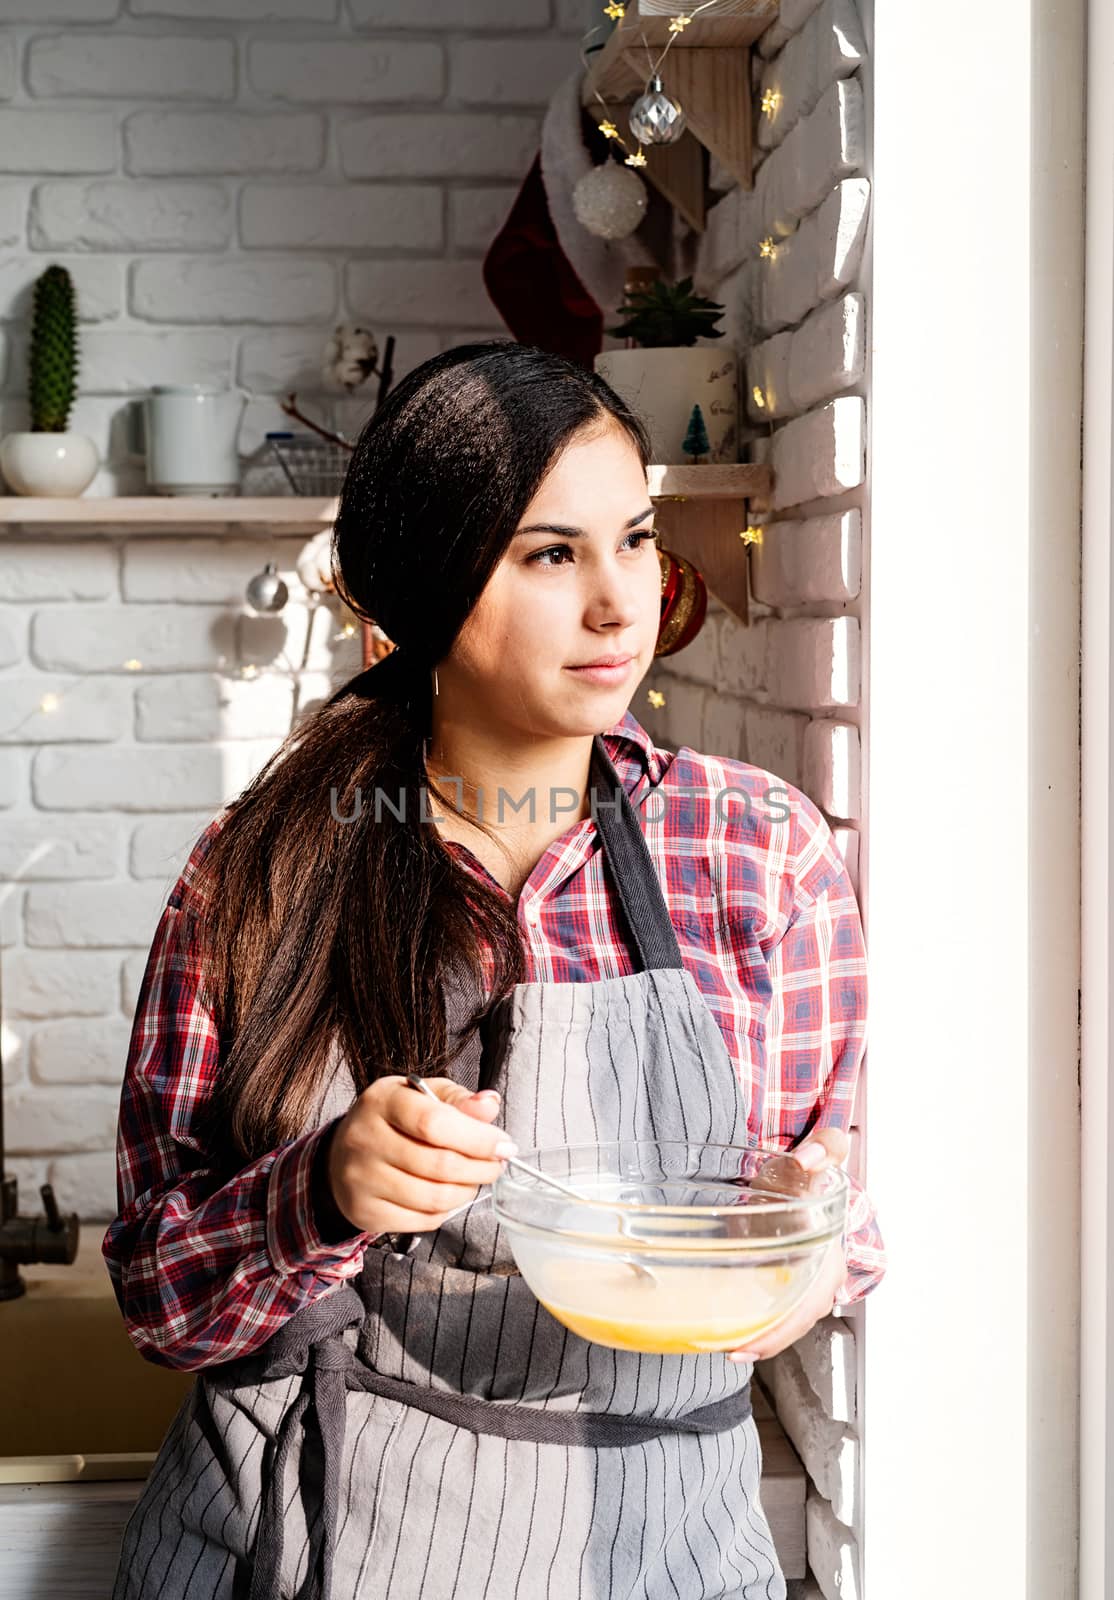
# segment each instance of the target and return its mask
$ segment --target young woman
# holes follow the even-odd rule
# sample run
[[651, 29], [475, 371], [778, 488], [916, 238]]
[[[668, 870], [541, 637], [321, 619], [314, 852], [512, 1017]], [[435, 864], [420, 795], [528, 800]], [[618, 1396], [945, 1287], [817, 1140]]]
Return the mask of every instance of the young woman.
[[[304, 721], [246, 790], [203, 832], [166, 904], [141, 988], [120, 1108], [119, 1211], [103, 1247], [132, 1340], [149, 1360], [198, 1372], [125, 1533], [114, 1598], [501, 1600], [530, 1596], [780, 1600], [786, 1592], [760, 1501], [760, 1445], [749, 1402], [753, 1361], [786, 1347], [832, 1307], [866, 1294], [884, 1270], [874, 1211], [862, 1191], [809, 1299], [789, 1321], [747, 1350], [672, 1357], [624, 1353], [577, 1338], [538, 1305], [480, 1195], [515, 1148], [633, 1138], [778, 1145], [807, 1168], [843, 1160], [865, 1030], [865, 954], [856, 901], [829, 827], [802, 792], [746, 762], [657, 747], [628, 707], [655, 654], [661, 590], [644, 426], [598, 376], [534, 348], [500, 340], [455, 347], [410, 372], [363, 428], [341, 495], [333, 556], [338, 588], [398, 646]], [[407, 1086], [407, 1073], [423, 1075], [435, 1098]]]

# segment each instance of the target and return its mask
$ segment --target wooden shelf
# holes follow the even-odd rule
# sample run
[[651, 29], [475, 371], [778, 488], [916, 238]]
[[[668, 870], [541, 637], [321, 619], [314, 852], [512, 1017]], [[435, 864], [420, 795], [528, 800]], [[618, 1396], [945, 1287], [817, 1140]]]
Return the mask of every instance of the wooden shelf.
[[[778, 16], [780, 0], [750, 0], [744, 15], [697, 15], [672, 42], [662, 68], [663, 84], [684, 106], [687, 128], [675, 145], [641, 146], [646, 162], [644, 174], [697, 232], [705, 228], [706, 190], [702, 146], [747, 189], [753, 188], [752, 123], [749, 46]], [[651, 64], [670, 40], [668, 15], [642, 15], [636, 0], [629, 0], [626, 11], [593, 59], [582, 83], [581, 102], [599, 122], [606, 117], [617, 124], [629, 145], [627, 109], [643, 91]]]
[[773, 478], [772, 470], [767, 464], [735, 463], [712, 464], [653, 464], [648, 469], [648, 483], [651, 499], [693, 499], [703, 501], [765, 499], [771, 494]]
[[[338, 502], [335, 497], [115, 497], [63, 498], [0, 496], [0, 533], [79, 535], [126, 531], [156, 535], [311, 536], [334, 525]], [[739, 535], [745, 525], [748, 500], [764, 508], [772, 489], [772, 471], [768, 465], [739, 463], [691, 464], [655, 464], [648, 468], [647, 481], [650, 500], [664, 502], [660, 523], [664, 545], [693, 562], [703, 574], [710, 593], [744, 622], [748, 616], [748, 557]]]
[[[582, 90], [582, 101], [586, 105], [594, 89], [607, 97], [622, 98], [640, 93], [648, 75], [649, 64], [641, 41], [644, 37], [655, 60], [669, 40], [670, 16], [642, 14], [636, 0], [628, 0], [625, 15], [618, 21], [602, 47], [589, 58], [591, 65]], [[779, 0], [752, 0], [747, 13], [729, 16], [704, 13], [694, 18], [672, 43], [664, 66], [671, 69], [679, 52], [690, 49], [733, 48], [750, 46], [779, 15]], [[678, 12], [692, 9], [691, 0], [679, 0]]]
[[[85, 497], [67, 498], [0, 496], [0, 529], [26, 529], [80, 532], [120, 529], [166, 532], [273, 532], [283, 534], [314, 533], [333, 524], [339, 503], [335, 497], [290, 496], [270, 497]], [[647, 470], [650, 498], [680, 498], [702, 501], [737, 500], [768, 495], [770, 487], [770, 468], [761, 464], [654, 464]]]
[[650, 497], [663, 503], [657, 520], [662, 546], [689, 560], [702, 573], [709, 593], [744, 623], [749, 621], [749, 548], [740, 537], [745, 528], [748, 500], [765, 509], [772, 489], [773, 470], [765, 464], [712, 464], [704, 466], [657, 466], [649, 468]]
[[[682, 556], [702, 574], [708, 591], [742, 623], [751, 619], [749, 575], [749, 548], [740, 537], [746, 527], [747, 499], [765, 498], [770, 491], [771, 476], [769, 467], [663, 467], [663, 488], [649, 497], [662, 502], [658, 515], [658, 529], [664, 548]], [[722, 472], [727, 475], [720, 485], [698, 481], [690, 485], [684, 476], [690, 472]]]
[[338, 503], [335, 497], [289, 496], [271, 497], [206, 497], [146, 496], [67, 498], [20, 496], [0, 496], [0, 528], [32, 528], [79, 532], [118, 528], [137, 529], [145, 527], [154, 532], [191, 532], [248, 531], [311, 534], [333, 524]]

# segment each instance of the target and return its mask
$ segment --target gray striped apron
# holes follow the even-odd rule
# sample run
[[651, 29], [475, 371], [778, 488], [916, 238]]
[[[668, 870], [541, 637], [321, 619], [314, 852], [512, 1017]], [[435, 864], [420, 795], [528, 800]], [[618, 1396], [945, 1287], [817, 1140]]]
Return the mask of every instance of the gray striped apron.
[[[380, 1241], [366, 1250], [362, 1274], [298, 1312], [258, 1353], [202, 1372], [171, 1427], [125, 1533], [113, 1600], [290, 1600], [539, 1600], [784, 1600], [786, 1590], [760, 1500], [761, 1449], [750, 1405], [751, 1364], [729, 1362], [723, 1353], [661, 1355], [619, 1351], [580, 1339], [541, 1307], [516, 1269], [505, 1233], [493, 1218], [489, 1192], [434, 1231]], [[683, 962], [659, 880], [632, 804], [598, 735], [593, 742], [594, 816], [639, 970], [596, 982], [521, 982], [493, 1009], [474, 1049], [457, 1053], [452, 1074], [471, 1089], [495, 1087], [503, 1097], [502, 1125], [522, 1149], [637, 1138], [747, 1144], [746, 1108], [722, 1033]], [[450, 1018], [463, 1015], [446, 986]]]

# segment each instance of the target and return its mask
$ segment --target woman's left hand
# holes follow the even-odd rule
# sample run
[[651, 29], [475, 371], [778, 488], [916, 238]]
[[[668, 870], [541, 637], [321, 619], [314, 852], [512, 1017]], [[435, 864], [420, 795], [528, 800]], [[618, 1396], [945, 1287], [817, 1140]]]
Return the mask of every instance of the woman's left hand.
[[[797, 1341], [821, 1318], [831, 1312], [837, 1292], [844, 1280], [846, 1268], [842, 1237], [836, 1237], [826, 1253], [820, 1271], [805, 1298], [786, 1319], [772, 1328], [767, 1336], [752, 1339], [745, 1346], [724, 1352], [731, 1361], [755, 1361], [769, 1359]], [[788, 1154], [810, 1177], [828, 1167], [844, 1164], [850, 1148], [849, 1136], [838, 1128], [822, 1128], [814, 1131], [799, 1149]]]

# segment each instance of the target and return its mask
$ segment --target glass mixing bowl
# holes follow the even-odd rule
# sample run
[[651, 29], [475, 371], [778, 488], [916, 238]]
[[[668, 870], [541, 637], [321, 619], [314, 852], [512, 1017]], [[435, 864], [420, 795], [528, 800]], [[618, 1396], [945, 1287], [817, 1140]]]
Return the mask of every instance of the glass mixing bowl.
[[508, 1166], [491, 1187], [491, 1203], [525, 1282], [554, 1318], [584, 1339], [616, 1349], [671, 1354], [725, 1350], [761, 1336], [799, 1306], [817, 1276], [829, 1244], [843, 1233], [850, 1185], [838, 1166], [809, 1174], [784, 1150], [665, 1141], [622, 1141], [597, 1145], [551, 1147], [520, 1153], [523, 1160], [577, 1189], [585, 1198], [574, 1199]]

